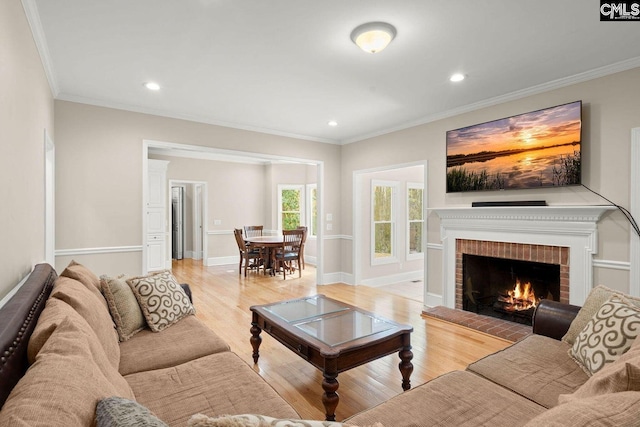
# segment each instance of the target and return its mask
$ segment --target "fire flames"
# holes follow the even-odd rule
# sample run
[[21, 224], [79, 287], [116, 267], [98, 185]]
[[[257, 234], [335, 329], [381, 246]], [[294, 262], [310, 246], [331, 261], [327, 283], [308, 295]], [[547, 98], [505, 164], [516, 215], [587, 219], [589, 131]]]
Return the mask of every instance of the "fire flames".
[[516, 279], [516, 283], [514, 289], [508, 291], [506, 295], [501, 295], [498, 300], [504, 303], [504, 308], [509, 311], [523, 311], [537, 306], [540, 299], [536, 297], [531, 284], [528, 282], [521, 285], [520, 281]]

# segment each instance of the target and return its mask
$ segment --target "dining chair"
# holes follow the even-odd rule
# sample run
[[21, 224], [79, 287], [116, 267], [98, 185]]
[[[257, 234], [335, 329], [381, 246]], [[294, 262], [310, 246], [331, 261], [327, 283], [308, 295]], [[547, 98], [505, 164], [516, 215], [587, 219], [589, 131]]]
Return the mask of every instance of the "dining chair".
[[249, 238], [253, 237], [262, 236], [263, 234], [263, 227], [262, 225], [259, 225], [255, 226], [244, 226], [244, 230], [245, 236]]
[[305, 231], [304, 232], [302, 239], [302, 241], [300, 251], [300, 259], [302, 267], [300, 268], [305, 269], [304, 248], [305, 248], [306, 238], [307, 240], [308, 227], [306, 226], [298, 226], [297, 229]]
[[[245, 243], [243, 236], [243, 230], [238, 228], [234, 229], [234, 234], [238, 247], [240, 256], [239, 271], [239, 275], [241, 274], [243, 262], [244, 260], [244, 275], [246, 278], [248, 268], [255, 268], [258, 273], [261, 265], [264, 271], [264, 259], [261, 248], [255, 248]], [[253, 260], [252, 264], [249, 263]]]
[[[281, 247], [277, 249], [274, 255], [276, 271], [283, 271], [283, 278], [286, 279], [286, 274], [287, 270], [294, 271], [297, 267], [299, 273], [299, 277], [301, 277], [301, 263], [300, 259], [302, 239], [304, 234], [304, 230], [296, 229], [292, 230], [283, 230], [283, 242]], [[296, 263], [296, 267], [293, 266], [294, 260]]]

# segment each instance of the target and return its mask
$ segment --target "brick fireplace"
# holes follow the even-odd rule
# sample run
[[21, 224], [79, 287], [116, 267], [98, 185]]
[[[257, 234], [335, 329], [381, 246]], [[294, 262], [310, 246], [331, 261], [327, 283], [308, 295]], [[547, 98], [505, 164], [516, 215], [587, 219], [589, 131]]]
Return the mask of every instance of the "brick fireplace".
[[470, 254], [556, 264], [560, 265], [560, 301], [578, 305], [582, 305], [593, 285], [593, 257], [597, 252], [597, 222], [604, 213], [612, 208], [605, 206], [565, 206], [511, 207], [468, 207], [433, 209], [440, 218], [443, 253], [442, 258], [442, 295], [428, 292], [425, 306], [442, 306], [452, 308], [462, 308], [462, 254]]
[[478, 255], [487, 257], [559, 265], [560, 279], [558, 302], [569, 303], [570, 288], [569, 283], [569, 247], [515, 243], [461, 239], [456, 239], [455, 281], [455, 308], [463, 309], [463, 255]]

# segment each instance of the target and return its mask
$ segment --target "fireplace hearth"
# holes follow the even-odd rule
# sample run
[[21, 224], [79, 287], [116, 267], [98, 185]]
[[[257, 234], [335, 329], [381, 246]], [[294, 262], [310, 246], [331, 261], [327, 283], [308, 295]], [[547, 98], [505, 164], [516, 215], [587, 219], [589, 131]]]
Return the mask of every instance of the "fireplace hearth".
[[462, 306], [463, 310], [524, 324], [531, 325], [532, 314], [541, 299], [560, 300], [560, 264], [504, 258], [464, 253], [462, 257]]

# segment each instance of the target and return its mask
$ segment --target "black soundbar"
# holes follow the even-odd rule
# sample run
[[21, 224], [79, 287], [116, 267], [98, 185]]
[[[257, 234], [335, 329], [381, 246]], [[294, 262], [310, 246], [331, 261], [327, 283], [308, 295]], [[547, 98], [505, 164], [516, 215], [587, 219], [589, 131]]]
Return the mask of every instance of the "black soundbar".
[[472, 207], [503, 207], [526, 206], [547, 206], [546, 201], [542, 200], [532, 200], [530, 201], [492, 201], [472, 202]]

